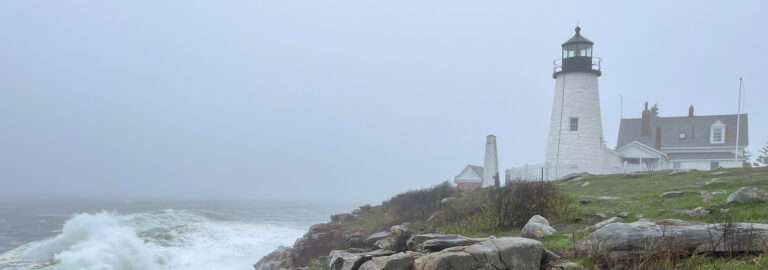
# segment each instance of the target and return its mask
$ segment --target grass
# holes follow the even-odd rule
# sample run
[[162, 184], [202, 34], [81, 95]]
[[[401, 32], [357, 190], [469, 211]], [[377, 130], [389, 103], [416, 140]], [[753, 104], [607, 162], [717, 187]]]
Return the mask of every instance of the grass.
[[[735, 222], [745, 222], [768, 223], [768, 202], [764, 202], [745, 204], [726, 204], [725, 201], [729, 194], [744, 186], [750, 186], [768, 190], [768, 167], [744, 169], [723, 169], [715, 171], [696, 171], [670, 176], [665, 172], [653, 173], [649, 175], [631, 178], [621, 175], [591, 176], [579, 181], [563, 185], [568, 193], [578, 198], [590, 196], [609, 196], [620, 197], [615, 200], [592, 201], [591, 203], [579, 205], [579, 210], [583, 216], [605, 213], [630, 212], [634, 214], [641, 214], [644, 218], [657, 219], [673, 218], [709, 222], [717, 222], [723, 219], [724, 213], [718, 209], [728, 209], [728, 214], [732, 215]], [[658, 210], [665, 209], [691, 209], [699, 206], [713, 209], [711, 215], [700, 217], [694, 217], [669, 211], [663, 212]], [[725, 190], [727, 194], [718, 194], [710, 201], [702, 202], [699, 191], [712, 191]], [[673, 198], [660, 198], [661, 194], [668, 191], [682, 191], [686, 193], [682, 196]], [[720, 178], [719, 182], [700, 187], [694, 185], [714, 178]], [[630, 215], [629, 221], [633, 221], [635, 215]], [[722, 172], [721, 176], [712, 174], [716, 172]], [[581, 186], [585, 182], [591, 182], [586, 186]]]
[[[768, 167], [736, 169], [722, 169], [715, 171], [693, 171], [672, 176], [665, 171], [637, 177], [628, 177], [624, 175], [590, 176], [576, 182], [562, 184], [568, 194], [580, 200], [590, 200], [584, 197], [609, 196], [620, 197], [614, 200], [592, 200], [588, 203], [579, 205], [578, 210], [583, 218], [581, 223], [547, 237], [542, 241], [546, 247], [555, 251], [565, 250], [573, 244], [575, 238], [565, 236], [576, 229], [588, 226], [600, 220], [600, 214], [610, 217], [620, 212], [631, 212], [624, 222], [633, 222], [638, 220], [638, 214], [650, 219], [666, 219], [671, 218], [712, 223], [722, 222], [727, 214], [736, 222], [768, 223], [768, 202], [760, 202], [744, 204], [735, 203], [727, 204], [725, 202], [729, 194], [744, 186], [750, 186], [768, 190]], [[744, 256], [733, 259], [693, 256], [683, 261], [681, 265], [664, 267], [671, 269], [768, 269], [768, 253], [761, 256]], [[701, 206], [711, 210], [710, 215], [698, 217], [667, 211], [658, 211], [664, 209], [691, 209]], [[726, 194], [718, 194], [708, 201], [703, 203], [699, 191], [712, 191], [725, 190]], [[684, 191], [683, 196], [671, 198], [661, 198], [662, 193], [670, 191]], [[595, 264], [588, 258], [568, 258], [590, 268]], [[719, 182], [697, 187], [696, 184], [711, 180], [719, 177]], [[582, 236], [576, 233], [576, 240]], [[589, 185], [583, 186], [586, 181]]]
[[541, 242], [549, 249], [555, 251], [559, 251], [561, 252], [573, 246], [573, 234], [569, 234], [564, 230], [558, 230], [555, 234], [548, 236], [544, 237]]
[[390, 215], [388, 211], [381, 207], [373, 207], [372, 209], [361, 214], [358, 218], [345, 222], [343, 225], [345, 229], [351, 232], [365, 234], [371, 234], [386, 229], [394, 223], [393, 219]]

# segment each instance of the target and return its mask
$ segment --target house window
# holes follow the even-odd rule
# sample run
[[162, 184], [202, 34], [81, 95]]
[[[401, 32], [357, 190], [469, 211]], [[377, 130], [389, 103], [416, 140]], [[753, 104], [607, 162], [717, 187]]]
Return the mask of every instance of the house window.
[[723, 143], [723, 132], [724, 128], [722, 127], [714, 127], [712, 130], [712, 143]]
[[572, 117], [570, 118], [569, 129], [571, 131], [578, 131], [578, 117]]
[[686, 138], [686, 134], [685, 132], [681, 132], [679, 136], [680, 141], [681, 140], [685, 140]]
[[713, 170], [720, 168], [719, 162], [715, 161], [712, 161], [710, 165], [710, 169]]
[[710, 126], [710, 143], [715, 144], [724, 143], [725, 139], [725, 131], [726, 131], [725, 127], [726, 127], [722, 122], [718, 120]]
[[681, 162], [679, 161], [674, 161], [673, 164], [673, 169], [680, 169], [681, 167]]

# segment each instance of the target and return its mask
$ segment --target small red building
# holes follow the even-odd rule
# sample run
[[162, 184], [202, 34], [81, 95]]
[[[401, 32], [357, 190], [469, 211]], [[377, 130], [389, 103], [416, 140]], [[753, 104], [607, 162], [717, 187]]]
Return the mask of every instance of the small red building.
[[473, 190], [482, 187], [482, 181], [484, 168], [482, 166], [468, 165], [458, 174], [454, 177], [454, 181], [459, 189], [464, 190]]

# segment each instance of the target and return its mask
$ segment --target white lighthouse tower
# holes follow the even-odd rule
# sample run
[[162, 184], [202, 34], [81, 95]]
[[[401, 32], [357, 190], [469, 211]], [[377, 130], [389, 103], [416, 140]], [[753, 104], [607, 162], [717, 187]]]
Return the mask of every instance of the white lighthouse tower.
[[593, 57], [592, 47], [594, 43], [580, 34], [581, 27], [576, 27], [574, 36], [562, 45], [562, 58], [555, 61], [555, 65], [553, 77], [556, 81], [546, 153], [547, 173], [550, 178], [577, 172], [602, 173], [604, 158], [604, 149], [602, 141], [602, 126], [598, 84], [598, 78], [601, 74], [600, 65], [601, 58]]

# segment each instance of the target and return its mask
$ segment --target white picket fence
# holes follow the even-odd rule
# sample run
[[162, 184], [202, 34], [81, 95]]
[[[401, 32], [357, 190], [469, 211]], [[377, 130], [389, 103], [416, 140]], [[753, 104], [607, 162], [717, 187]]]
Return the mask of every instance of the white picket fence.
[[[577, 166], [569, 164], [562, 164], [556, 165], [552, 163], [540, 163], [538, 164], [529, 164], [522, 166], [508, 169], [505, 173], [505, 179], [514, 180], [543, 180], [547, 181], [552, 180], [556, 180], [563, 176], [574, 173], [584, 172], [584, 169], [579, 169]], [[642, 171], [654, 171], [664, 169], [664, 168], [646, 166], [645, 164], [625, 164], [617, 166], [605, 166], [597, 172], [591, 172], [591, 173], [604, 175], [611, 174], [624, 174]]]

